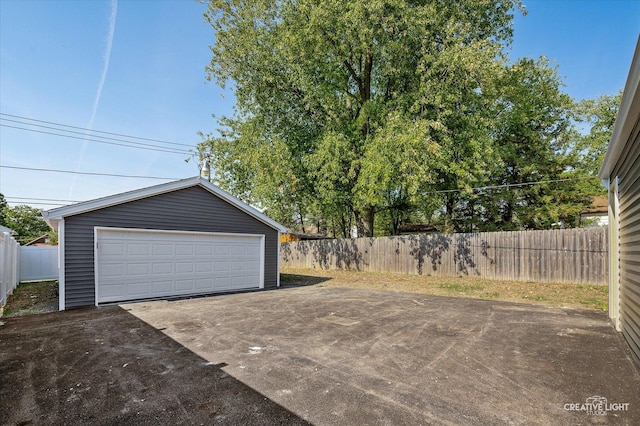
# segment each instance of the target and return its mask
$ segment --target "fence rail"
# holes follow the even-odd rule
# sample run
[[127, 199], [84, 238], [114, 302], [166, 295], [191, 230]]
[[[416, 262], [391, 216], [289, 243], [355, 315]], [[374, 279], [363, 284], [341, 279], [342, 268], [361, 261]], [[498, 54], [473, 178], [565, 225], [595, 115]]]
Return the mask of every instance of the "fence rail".
[[608, 240], [606, 226], [593, 228], [538, 231], [527, 231], [457, 234], [412, 235], [405, 236], [289, 242], [281, 245], [281, 264], [285, 267], [317, 269], [335, 269], [443, 276], [455, 276], [464, 275], [503, 280], [607, 285], [608, 273]]
[[7, 232], [0, 232], [0, 308], [6, 304], [8, 295], [12, 294], [19, 281], [18, 270], [20, 247], [16, 240]]

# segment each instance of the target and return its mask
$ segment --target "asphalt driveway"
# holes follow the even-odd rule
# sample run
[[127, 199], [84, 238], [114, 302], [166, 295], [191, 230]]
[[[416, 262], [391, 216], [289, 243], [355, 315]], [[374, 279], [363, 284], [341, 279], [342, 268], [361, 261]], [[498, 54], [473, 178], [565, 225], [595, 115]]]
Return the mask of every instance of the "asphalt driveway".
[[[318, 285], [265, 292], [237, 294], [170, 302], [149, 302], [5, 320], [0, 329], [0, 424], [62, 424], [74, 419], [78, 423], [123, 424], [301, 424], [307, 421], [316, 425], [352, 424], [640, 424], [640, 376], [620, 335], [614, 331], [603, 312], [379, 291], [327, 288]], [[596, 412], [587, 411], [599, 402]]]

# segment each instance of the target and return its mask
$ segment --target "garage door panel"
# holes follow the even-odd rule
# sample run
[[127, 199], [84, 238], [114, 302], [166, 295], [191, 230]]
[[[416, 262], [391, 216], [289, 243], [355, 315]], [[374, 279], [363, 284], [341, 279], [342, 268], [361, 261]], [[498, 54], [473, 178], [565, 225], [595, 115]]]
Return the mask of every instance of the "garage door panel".
[[235, 257], [238, 256], [246, 256], [246, 248], [242, 246], [238, 246], [234, 245], [231, 249], [231, 255]]
[[196, 289], [201, 290], [209, 290], [213, 289], [213, 277], [208, 277], [206, 278], [199, 278], [195, 280], [195, 285]]
[[101, 286], [101, 295], [105, 297], [106, 298], [112, 298], [112, 297], [121, 295], [125, 290], [125, 285], [123, 284], [110, 284], [112, 285], [107, 285]]
[[175, 252], [176, 256], [187, 256], [191, 257], [194, 255], [195, 249], [194, 245], [192, 244], [176, 244], [175, 248]]
[[122, 264], [102, 264], [101, 267], [101, 274], [105, 277], [116, 277], [120, 278], [125, 276], [125, 272], [126, 265]]
[[126, 290], [126, 295], [133, 297], [137, 297], [151, 293], [151, 283], [147, 281], [142, 282], [129, 282], [125, 284]]
[[101, 246], [101, 250], [103, 250], [106, 254], [113, 255], [124, 255], [125, 253], [126, 245], [122, 243], [103, 242]]
[[174, 246], [169, 244], [153, 244], [153, 248], [152, 253], [155, 256], [174, 256]]
[[239, 287], [246, 286], [247, 282], [246, 276], [232, 276], [231, 279], [231, 285], [234, 287], [238, 286]]
[[263, 282], [262, 273], [263, 258], [261, 236], [229, 235], [151, 231], [108, 230], [103, 228], [97, 231], [98, 242], [96, 256], [97, 261], [96, 276], [97, 303], [101, 303], [168, 296], [174, 296], [252, 288], [260, 288]]
[[188, 279], [190, 280], [175, 280], [175, 288], [176, 292], [190, 292], [195, 290], [194, 284], [194, 280]]
[[260, 246], [258, 245], [252, 245], [254, 246], [247, 247], [247, 256], [253, 257], [254, 256], [259, 256], [260, 254]]
[[215, 277], [214, 280], [214, 287], [217, 289], [225, 289], [230, 287], [230, 278], [228, 277]]
[[141, 275], [144, 276], [148, 276], [150, 272], [151, 268], [149, 264], [145, 263], [128, 263], [127, 265], [126, 272], [128, 276], [137, 276]]
[[197, 256], [211, 257], [214, 253], [214, 247], [210, 245], [207, 245], [199, 244], [196, 249], [196, 252]]
[[220, 261], [216, 261], [215, 263], [214, 270], [216, 273], [221, 272], [226, 272], [230, 271], [230, 263], [228, 262]]
[[173, 273], [173, 263], [168, 262], [165, 262], [161, 263], [153, 263], [152, 269], [153, 273], [153, 275], [160, 275], [169, 274]]
[[128, 257], [135, 256], [148, 256], [150, 252], [150, 245], [147, 243], [136, 244], [134, 243], [126, 244], [126, 252]]
[[175, 264], [176, 268], [175, 270], [177, 274], [190, 274], [194, 272], [194, 263], [192, 262], [176, 262]]
[[230, 247], [223, 245], [217, 245], [219, 246], [215, 246], [215, 255], [216, 257], [223, 256], [229, 256], [230, 254]]
[[196, 265], [196, 272], [201, 273], [208, 273], [213, 272], [213, 263], [211, 262], [197, 262]]
[[152, 283], [153, 291], [154, 294], [168, 294], [172, 293], [173, 289], [173, 281], [158, 281]]

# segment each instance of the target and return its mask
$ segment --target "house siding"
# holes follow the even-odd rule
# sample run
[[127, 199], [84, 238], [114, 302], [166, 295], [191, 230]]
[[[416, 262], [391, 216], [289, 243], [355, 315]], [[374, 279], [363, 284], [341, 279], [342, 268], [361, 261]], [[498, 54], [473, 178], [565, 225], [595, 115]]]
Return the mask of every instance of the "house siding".
[[264, 272], [264, 289], [277, 287], [278, 272], [278, 231], [230, 204], [216, 195], [199, 186], [194, 186], [85, 213], [65, 217], [65, 295], [65, 304], [67, 308], [91, 305], [95, 305], [94, 236], [94, 226], [205, 232], [217, 232], [265, 235]]
[[636, 362], [640, 362], [640, 132], [640, 117], [636, 117], [634, 129], [616, 165], [611, 177], [618, 179], [619, 219], [619, 249], [620, 305], [620, 329], [631, 348]]

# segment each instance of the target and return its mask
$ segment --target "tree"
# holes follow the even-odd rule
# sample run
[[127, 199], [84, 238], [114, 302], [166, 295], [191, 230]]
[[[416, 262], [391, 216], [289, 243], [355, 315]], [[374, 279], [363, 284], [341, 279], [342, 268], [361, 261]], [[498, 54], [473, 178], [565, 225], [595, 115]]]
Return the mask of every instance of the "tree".
[[622, 96], [621, 90], [617, 95], [603, 95], [595, 99], [585, 99], [576, 104], [577, 121], [589, 127], [589, 132], [577, 137], [573, 147], [575, 156], [577, 157], [576, 168], [585, 178], [585, 189], [593, 195], [605, 194], [606, 190], [597, 177], [609, 144]]
[[[579, 224], [580, 213], [586, 205], [590, 204], [592, 195], [599, 193], [602, 187], [597, 176], [616, 115], [618, 99], [607, 96], [574, 104], [572, 99], [561, 90], [562, 82], [555, 69], [544, 57], [537, 60], [522, 58], [496, 72], [492, 86], [485, 87], [488, 99], [494, 102], [487, 107], [495, 118], [484, 123], [490, 130], [492, 149], [486, 152], [493, 160], [481, 163], [487, 167], [484, 176], [476, 175], [474, 186], [486, 189], [465, 190], [463, 185], [458, 184], [459, 191], [445, 192], [443, 210], [447, 213], [445, 223], [451, 221], [451, 229], [462, 232], [531, 229], [546, 229], [558, 226], [574, 226]], [[591, 126], [589, 133], [581, 136], [576, 125], [581, 121]]]
[[575, 181], [565, 180], [573, 177], [571, 170], [575, 163], [570, 147], [575, 134], [573, 126], [573, 100], [561, 90], [562, 83], [555, 68], [551, 67], [545, 57], [537, 60], [524, 58], [507, 67], [495, 81], [499, 92], [494, 110], [498, 118], [494, 129], [495, 149], [499, 156], [498, 168], [493, 170], [490, 185], [505, 186], [488, 192], [493, 201], [486, 209], [485, 222], [498, 229], [546, 229], [558, 223], [576, 222], [586, 195], [575, 191]]
[[[375, 215], [384, 211], [397, 218], [407, 206], [428, 202], [432, 191], [470, 185], [484, 175], [491, 141], [485, 129], [489, 120], [485, 87], [500, 64], [501, 52], [512, 36], [512, 9], [519, 6], [518, 0], [454, 1], [357, 0], [346, 2], [335, 0], [301, 0], [269, 1], [211, 0], [205, 16], [217, 34], [208, 76], [223, 86], [232, 85], [237, 101], [234, 116], [221, 118], [219, 136], [202, 143], [213, 163], [216, 182], [247, 201], [263, 205], [272, 216], [290, 225], [293, 219], [321, 215], [345, 236], [354, 222], [360, 235], [373, 235]], [[447, 216], [454, 208], [447, 203]]]
[[12, 207], [6, 207], [3, 209], [5, 218], [5, 225], [18, 233], [16, 239], [20, 244], [24, 244], [51, 231], [38, 209], [24, 205]]
[[0, 225], [5, 226], [6, 226], [5, 212], [5, 208], [9, 206], [8, 205], [6, 201], [6, 199], [2, 193], [0, 193]]

